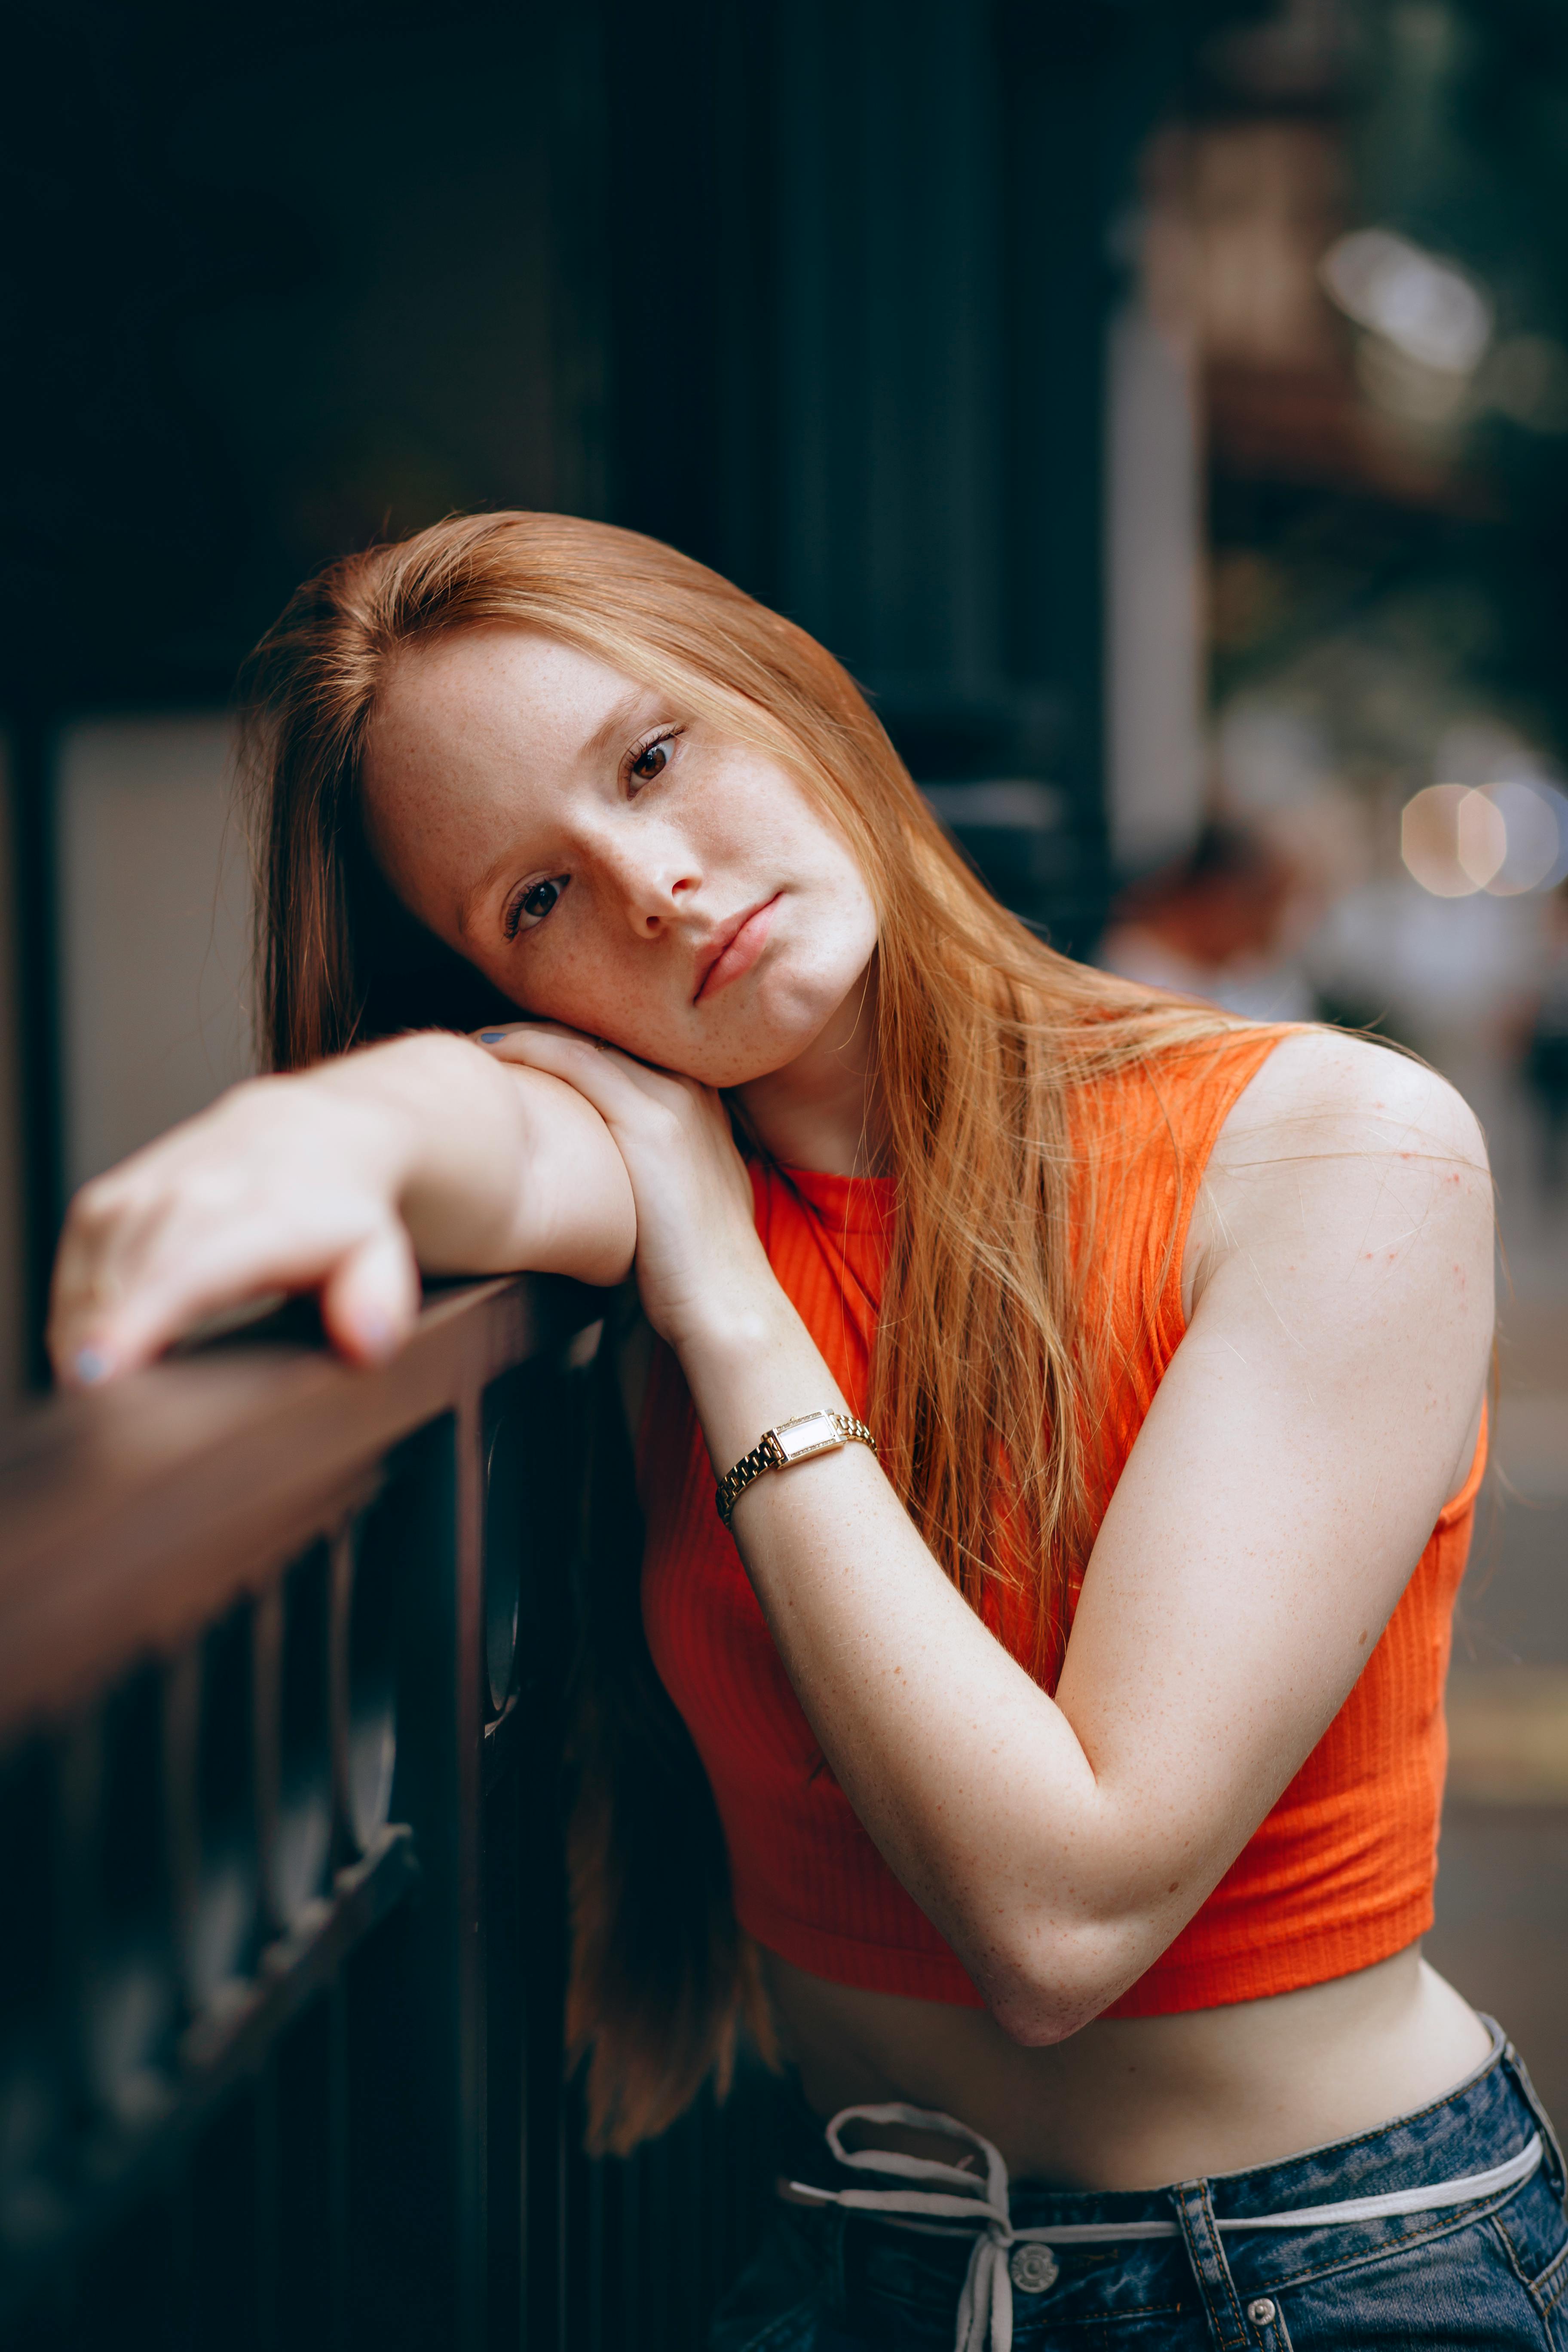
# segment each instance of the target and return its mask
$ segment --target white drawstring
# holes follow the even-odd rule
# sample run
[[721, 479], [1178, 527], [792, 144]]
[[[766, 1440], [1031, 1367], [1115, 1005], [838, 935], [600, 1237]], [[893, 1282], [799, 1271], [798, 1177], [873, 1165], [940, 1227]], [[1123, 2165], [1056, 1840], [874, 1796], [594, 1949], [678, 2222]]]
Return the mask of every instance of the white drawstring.
[[[1010, 2220], [1008, 2175], [999, 2150], [980, 2134], [947, 2115], [896, 2104], [846, 2107], [826, 2126], [828, 2147], [843, 2166], [916, 2181], [942, 2181], [968, 2193], [958, 2195], [934, 2189], [833, 2189], [791, 2181], [791, 2197], [883, 2217], [894, 2226], [920, 2229], [925, 2223], [956, 2221], [976, 2230], [957, 2314], [955, 2352], [1011, 2352], [1013, 2339], [1012, 2249], [1026, 2242], [1044, 2245], [1173, 2239], [1182, 2234], [1175, 2221], [1057, 2224], [1016, 2230]], [[1488, 2171], [1424, 2187], [1254, 2218], [1218, 2219], [1221, 2232], [1336, 2226], [1469, 2202], [1517, 2187], [1532, 2175], [1543, 2158], [1543, 2143], [1537, 2133], [1515, 2157]], [[962, 2168], [876, 2148], [846, 2151], [840, 2127], [855, 2119], [930, 2131], [965, 2143], [986, 2161], [984, 2191], [976, 2175]]]
[[[977, 2227], [957, 2315], [956, 2352], [1012, 2352], [1013, 2317], [1009, 2251], [1016, 2242], [1045, 2239], [1047, 2231], [1015, 2230], [1010, 2221], [1007, 2171], [999, 2151], [988, 2139], [948, 2116], [896, 2104], [846, 2108], [826, 2126], [827, 2146], [844, 2166], [915, 2180], [943, 2181], [969, 2193], [959, 2195], [931, 2190], [830, 2190], [792, 2181], [791, 2194], [816, 2202], [828, 2202], [895, 2220], [910, 2216], [965, 2222]], [[984, 2158], [986, 2168], [984, 2194], [974, 2174], [959, 2167], [878, 2149], [846, 2151], [839, 2128], [852, 2119], [922, 2129], [961, 2140]]]

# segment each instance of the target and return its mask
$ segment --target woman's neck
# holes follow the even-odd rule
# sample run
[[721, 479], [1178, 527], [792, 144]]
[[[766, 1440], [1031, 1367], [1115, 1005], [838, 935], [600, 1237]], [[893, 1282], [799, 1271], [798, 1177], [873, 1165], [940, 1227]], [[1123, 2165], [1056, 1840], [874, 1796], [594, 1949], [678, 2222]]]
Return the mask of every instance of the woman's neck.
[[787, 1066], [737, 1089], [748, 1122], [758, 1141], [773, 1160], [784, 1165], [851, 1176], [873, 1175], [884, 1167], [879, 1097], [876, 1076], [876, 980], [872, 963], [810, 1046]]

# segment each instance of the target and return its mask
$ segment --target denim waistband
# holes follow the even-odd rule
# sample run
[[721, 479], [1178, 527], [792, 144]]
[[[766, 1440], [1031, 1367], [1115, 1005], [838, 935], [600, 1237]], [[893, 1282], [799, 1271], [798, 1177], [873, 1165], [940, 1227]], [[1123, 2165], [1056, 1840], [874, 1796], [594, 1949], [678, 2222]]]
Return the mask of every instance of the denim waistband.
[[[959, 2343], [991, 2335], [980, 2311], [965, 2312], [979, 2290], [989, 2300], [988, 2280], [1010, 2301], [1002, 2253], [1011, 2253], [1013, 2281], [1055, 2287], [1078, 2234], [1095, 2240], [1101, 2257], [1096, 2296], [1103, 2302], [1105, 2254], [1136, 2263], [1142, 2294], [1156, 2290], [1158, 2273], [1194, 2276], [1217, 2323], [1227, 2307], [1240, 2319], [1234, 2271], [1240, 2250], [1248, 2294], [1434, 2236], [1501, 2206], [1522, 2184], [1538, 2134], [1542, 2170], [1558, 2200], [1565, 2190], [1562, 2151], [1521, 2063], [1495, 2023], [1488, 2019], [1493, 2047], [1473, 2073], [1441, 2098], [1373, 2131], [1244, 2170], [1132, 2193], [1061, 2190], [1026, 2182], [1000, 2187], [1004, 2224], [981, 2224], [999, 2246], [982, 2262], [975, 2223], [963, 2221], [961, 2198], [916, 2190], [903, 2217], [851, 2210], [843, 2224], [854, 2239], [920, 2233], [919, 2266], [932, 2294], [951, 2292], [960, 2314]], [[818, 2138], [816, 2154], [793, 2177], [853, 2206], [875, 2184], [870, 2205], [942, 2168], [863, 2150], [853, 2168], [836, 2162]], [[1023, 2239], [1029, 2232], [1047, 2240], [1031, 2263], [1024, 2258]], [[1295, 2212], [1303, 2217], [1280, 2231], [1258, 2226]], [[1506, 2169], [1490, 2192], [1475, 2179]], [[1453, 2199], [1420, 2196], [1452, 2184]], [[952, 2214], [935, 2220], [933, 2208], [952, 2202]], [[1379, 2210], [1378, 2199], [1404, 2209]], [[1317, 2209], [1350, 2207], [1331, 2216]]]

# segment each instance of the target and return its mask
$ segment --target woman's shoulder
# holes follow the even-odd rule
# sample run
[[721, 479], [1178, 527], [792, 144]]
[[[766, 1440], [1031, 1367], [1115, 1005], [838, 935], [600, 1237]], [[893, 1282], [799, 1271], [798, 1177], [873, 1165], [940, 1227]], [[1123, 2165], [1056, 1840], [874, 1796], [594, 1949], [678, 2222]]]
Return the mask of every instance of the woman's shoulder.
[[1282, 1037], [1237, 1095], [1214, 1140], [1188, 1237], [1185, 1288], [1194, 1299], [1226, 1264], [1245, 1263], [1257, 1279], [1276, 1280], [1292, 1294], [1304, 1286], [1321, 1303], [1341, 1283], [1337, 1313], [1350, 1312], [1356, 1287], [1370, 1281], [1384, 1294], [1396, 1265], [1401, 1285], [1489, 1280], [1493, 1203], [1484, 1141], [1476, 1116], [1453, 1087], [1421, 1062], [1365, 1038], [1313, 1027]]
[[1276, 1035], [1228, 1108], [1215, 1141], [1209, 1167], [1215, 1172], [1258, 1167], [1260, 1161], [1298, 1162], [1302, 1154], [1352, 1154], [1361, 1159], [1405, 1160], [1416, 1154], [1458, 1160], [1486, 1169], [1485, 1145], [1477, 1118], [1456, 1088], [1426, 1064], [1376, 1040], [1312, 1025]]
[[1314, 1024], [1236, 1022], [1206, 1034], [1175, 1038], [1087, 1081], [1075, 1094], [1074, 1122], [1114, 1142], [1157, 1135], [1189, 1161], [1195, 1149], [1205, 1167], [1253, 1164], [1261, 1157], [1294, 1157], [1307, 1137], [1321, 1149], [1351, 1148], [1365, 1153], [1397, 1153], [1416, 1137], [1426, 1150], [1447, 1151], [1486, 1164], [1479, 1124], [1458, 1090], [1426, 1064], [1377, 1040]]

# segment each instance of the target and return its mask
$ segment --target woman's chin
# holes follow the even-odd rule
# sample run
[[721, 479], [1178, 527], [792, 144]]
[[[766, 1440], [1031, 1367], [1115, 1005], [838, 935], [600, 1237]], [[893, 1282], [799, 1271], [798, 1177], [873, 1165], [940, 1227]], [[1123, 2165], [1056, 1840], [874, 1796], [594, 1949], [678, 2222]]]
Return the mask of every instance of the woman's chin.
[[701, 1066], [688, 1072], [701, 1083], [730, 1091], [778, 1077], [806, 1059], [820, 1043], [831, 1019], [831, 1014], [809, 1025], [765, 1038], [755, 1037], [724, 1049], [717, 1049], [700, 1055]]
[[774, 1055], [721, 1052], [689, 1055], [679, 1073], [706, 1087], [731, 1092], [773, 1076], [788, 1066], [797, 1055], [785, 1048]]
[[[777, 1075], [790, 1066], [812, 1045], [820, 1031], [820, 1024], [803, 1034], [760, 1034], [751, 1029], [737, 1036], [707, 1040], [680, 1040], [673, 1045], [661, 1065], [700, 1084], [729, 1092]], [[627, 1047], [647, 1060], [660, 1060], [657, 1051]]]

